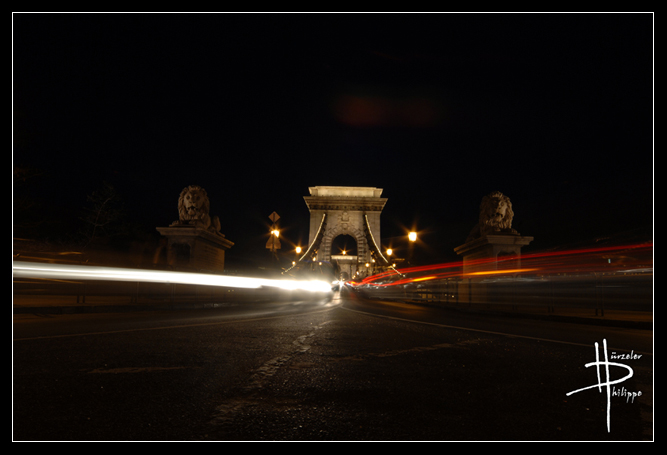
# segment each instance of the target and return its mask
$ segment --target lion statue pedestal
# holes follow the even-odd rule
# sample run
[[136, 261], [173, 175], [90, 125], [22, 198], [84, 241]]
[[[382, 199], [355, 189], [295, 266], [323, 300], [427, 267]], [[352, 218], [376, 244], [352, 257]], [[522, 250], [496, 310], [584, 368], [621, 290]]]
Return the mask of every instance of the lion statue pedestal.
[[[493, 192], [483, 198], [480, 208], [479, 222], [473, 229], [466, 240], [466, 243], [454, 249], [457, 254], [463, 258], [463, 274], [477, 272], [519, 269], [521, 265], [521, 247], [528, 245], [534, 237], [522, 236], [512, 227], [512, 223], [514, 214], [511, 202], [508, 197], [499, 192]], [[487, 288], [481, 283], [482, 279], [468, 278], [463, 278], [459, 291], [460, 300], [471, 302], [488, 302]]]
[[498, 256], [509, 256], [516, 261], [511, 268], [518, 268], [520, 264], [520, 253], [521, 247], [527, 245], [532, 241], [533, 237], [521, 236], [512, 226], [514, 212], [510, 199], [501, 192], [495, 191], [483, 197], [480, 207], [479, 220], [466, 239], [466, 243], [456, 248], [454, 252], [463, 257], [463, 272], [487, 270], [498, 270]]
[[224, 270], [224, 263], [225, 251], [233, 246], [233, 242], [229, 241], [220, 231], [220, 222], [218, 217], [210, 217], [209, 212], [210, 204], [206, 191], [198, 186], [192, 185], [183, 189], [180, 195], [178, 203], [179, 220], [175, 221], [168, 227], [160, 227], [156, 228], [160, 233], [167, 238], [167, 265], [174, 270], [220, 273]]

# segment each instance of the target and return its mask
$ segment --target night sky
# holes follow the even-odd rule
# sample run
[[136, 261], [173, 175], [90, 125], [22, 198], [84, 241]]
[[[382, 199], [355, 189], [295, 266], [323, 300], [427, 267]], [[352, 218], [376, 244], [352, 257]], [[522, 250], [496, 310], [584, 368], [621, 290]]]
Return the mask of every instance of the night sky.
[[535, 239], [529, 248], [536, 250], [589, 241], [597, 237], [636, 229], [653, 230], [653, 14], [435, 14], [13, 14], [13, 166], [39, 171], [22, 189], [39, 200], [46, 213], [64, 222], [75, 220], [88, 195], [106, 181], [121, 195], [128, 218], [152, 232], [177, 220], [177, 196], [186, 185], [197, 184], [208, 190], [212, 214], [220, 217], [223, 235], [235, 243], [230, 258], [264, 254], [271, 212], [279, 213], [284, 248], [308, 242], [308, 186], [328, 185], [380, 187], [388, 200], [382, 215], [382, 243], [399, 242], [412, 225], [420, 232], [419, 254], [429, 263], [456, 260], [453, 248], [462, 244], [477, 220], [481, 197], [497, 189], [510, 197], [515, 211], [514, 229]]

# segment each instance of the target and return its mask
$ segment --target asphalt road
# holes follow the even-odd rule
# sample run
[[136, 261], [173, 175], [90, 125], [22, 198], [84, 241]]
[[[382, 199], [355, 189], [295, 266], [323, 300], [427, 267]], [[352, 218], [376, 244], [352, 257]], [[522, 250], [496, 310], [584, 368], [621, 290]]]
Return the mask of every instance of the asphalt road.
[[[18, 441], [424, 441], [653, 441], [653, 378], [652, 331], [470, 314], [397, 303], [366, 301], [345, 290], [330, 300], [311, 302], [287, 302], [182, 311], [57, 315], [15, 315], [13, 327], [13, 440]], [[568, 392], [597, 384], [596, 368], [585, 365], [596, 360], [596, 341], [601, 353], [604, 339], [610, 356], [632, 353], [633, 359], [612, 360], [631, 367], [633, 376], [609, 388], [615, 394], [607, 400], [606, 387], [584, 390], [567, 396]], [[613, 381], [626, 376], [628, 368], [611, 365], [610, 372]]]

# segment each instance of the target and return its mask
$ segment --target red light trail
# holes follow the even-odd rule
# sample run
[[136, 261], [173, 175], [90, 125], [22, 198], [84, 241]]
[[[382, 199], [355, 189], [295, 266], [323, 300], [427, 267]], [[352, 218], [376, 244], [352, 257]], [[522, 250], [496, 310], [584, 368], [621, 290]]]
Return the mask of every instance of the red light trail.
[[[542, 275], [559, 274], [585, 274], [631, 272], [652, 273], [653, 261], [653, 243], [650, 242], [626, 245], [593, 247], [555, 251], [540, 252], [519, 256], [510, 256], [500, 259], [490, 258], [467, 261], [465, 267], [462, 261], [414, 267], [380, 273], [366, 278], [357, 283], [351, 283], [356, 286], [371, 284], [375, 286], [393, 286], [440, 279], [463, 278], [490, 275], [506, 275], [511, 276], [524, 273], [535, 272]], [[521, 267], [516, 267], [518, 259]]]

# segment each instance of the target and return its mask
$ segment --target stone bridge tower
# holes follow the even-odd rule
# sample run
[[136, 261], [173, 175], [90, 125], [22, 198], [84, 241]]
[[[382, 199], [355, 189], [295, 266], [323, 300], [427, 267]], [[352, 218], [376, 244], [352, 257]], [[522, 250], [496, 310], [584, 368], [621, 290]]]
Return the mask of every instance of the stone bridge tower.
[[[309, 188], [310, 196], [303, 197], [310, 211], [309, 247], [299, 262], [310, 261], [325, 262], [347, 267], [351, 277], [360, 265], [372, 264], [371, 268], [386, 267], [388, 262], [381, 252], [380, 216], [387, 199], [381, 197], [382, 189], [371, 187], [316, 186]], [[332, 253], [332, 242], [340, 235], [348, 235], [354, 238], [357, 244], [357, 255], [344, 258]]]

